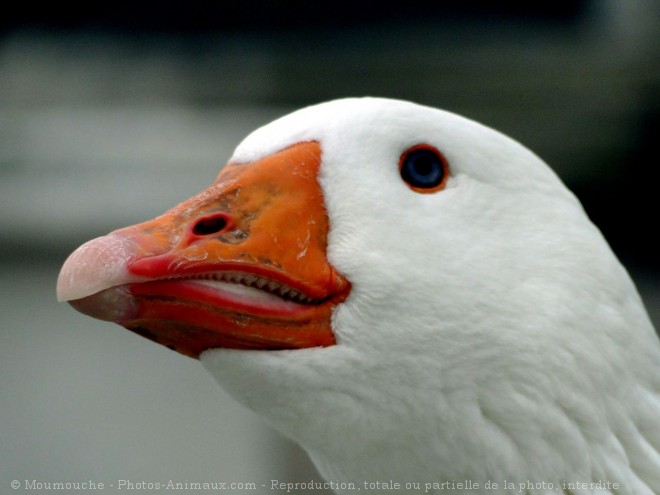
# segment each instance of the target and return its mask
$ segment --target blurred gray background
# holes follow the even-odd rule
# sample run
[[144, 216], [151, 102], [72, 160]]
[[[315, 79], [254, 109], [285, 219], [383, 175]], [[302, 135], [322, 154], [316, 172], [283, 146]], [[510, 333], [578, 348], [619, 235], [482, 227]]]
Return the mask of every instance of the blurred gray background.
[[209, 5], [198, 2], [171, 4], [113, 2], [111, 6], [19, 6], [0, 20], [0, 456], [0, 493], [10, 493], [10, 480], [85, 481], [117, 485], [119, 480], [141, 482], [235, 482], [306, 481], [318, 477], [304, 454], [226, 396], [197, 363], [107, 323], [96, 322], [55, 301], [54, 290], [58, 269], [67, 254], [87, 239], [150, 218], [208, 186], [245, 133], [297, 107], [337, 97], [367, 95], [404, 98], [462, 113], [499, 129], [529, 146], [548, 162], [575, 191], [635, 279], [657, 326], [660, 318], [657, 145], [660, 141], [660, 2], [649, 0], [498, 2], [476, 1], [451, 2], [409, 1], [391, 8], [338, 0], [330, 5], [291, 1]]

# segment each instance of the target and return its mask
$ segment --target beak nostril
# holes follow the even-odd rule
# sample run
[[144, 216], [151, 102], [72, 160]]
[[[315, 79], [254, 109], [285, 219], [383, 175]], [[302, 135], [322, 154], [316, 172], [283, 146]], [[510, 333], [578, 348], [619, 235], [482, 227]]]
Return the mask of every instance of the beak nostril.
[[194, 226], [192, 231], [194, 235], [200, 236], [204, 236], [214, 234], [220, 232], [226, 228], [228, 224], [227, 218], [223, 215], [219, 215], [213, 217], [201, 219]]

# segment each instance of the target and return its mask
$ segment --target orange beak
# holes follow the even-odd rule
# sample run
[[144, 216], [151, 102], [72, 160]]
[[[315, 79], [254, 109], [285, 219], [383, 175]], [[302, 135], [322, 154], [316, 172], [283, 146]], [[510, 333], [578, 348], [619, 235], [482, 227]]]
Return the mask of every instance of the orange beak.
[[228, 164], [208, 189], [153, 220], [117, 231], [84, 244], [67, 259], [58, 278], [58, 299], [69, 301], [74, 308], [93, 317], [115, 322], [141, 335], [186, 355], [197, 358], [206, 349], [218, 347], [250, 349], [285, 349], [333, 345], [335, 341], [330, 322], [333, 308], [347, 297], [351, 284], [329, 264], [326, 255], [328, 220], [317, 176], [321, 160], [321, 147], [316, 141], [298, 144], [251, 164]]

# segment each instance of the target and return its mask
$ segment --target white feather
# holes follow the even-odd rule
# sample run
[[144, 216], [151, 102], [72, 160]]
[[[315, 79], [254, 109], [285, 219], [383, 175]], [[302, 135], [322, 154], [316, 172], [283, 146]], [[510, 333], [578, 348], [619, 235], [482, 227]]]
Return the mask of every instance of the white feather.
[[[330, 222], [328, 253], [329, 261], [352, 282], [352, 294], [332, 315], [338, 346], [279, 352], [212, 350], [202, 356], [203, 363], [225, 389], [307, 450], [327, 479], [357, 482], [383, 480], [424, 483], [470, 480], [481, 485], [477, 493], [514, 493], [525, 483], [554, 483], [554, 493], [566, 483], [618, 483], [620, 489], [565, 490], [572, 493], [660, 494], [660, 344], [632, 282], [578, 202], [544, 162], [524, 147], [498, 132], [447, 112], [398, 101], [368, 98], [339, 100], [303, 109], [255, 131], [238, 146], [232, 161], [250, 162], [302, 141], [318, 140], [323, 152], [320, 178]], [[451, 174], [445, 189], [435, 194], [416, 194], [401, 180], [397, 166], [401, 152], [418, 143], [432, 144], [446, 156]], [[504, 479], [515, 483], [515, 491], [503, 486]], [[499, 483], [498, 489], [484, 489], [487, 482]]]

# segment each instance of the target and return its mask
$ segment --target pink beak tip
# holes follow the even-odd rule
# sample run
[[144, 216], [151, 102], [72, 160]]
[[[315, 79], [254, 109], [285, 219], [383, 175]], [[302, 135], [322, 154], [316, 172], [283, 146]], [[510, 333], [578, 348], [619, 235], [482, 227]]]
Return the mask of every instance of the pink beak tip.
[[83, 298], [114, 286], [137, 281], [137, 277], [128, 272], [127, 265], [134, 256], [135, 250], [135, 244], [128, 238], [114, 234], [110, 234], [89, 241], [77, 248], [67, 259], [63, 265], [57, 280], [57, 298], [59, 302], [69, 301]]

